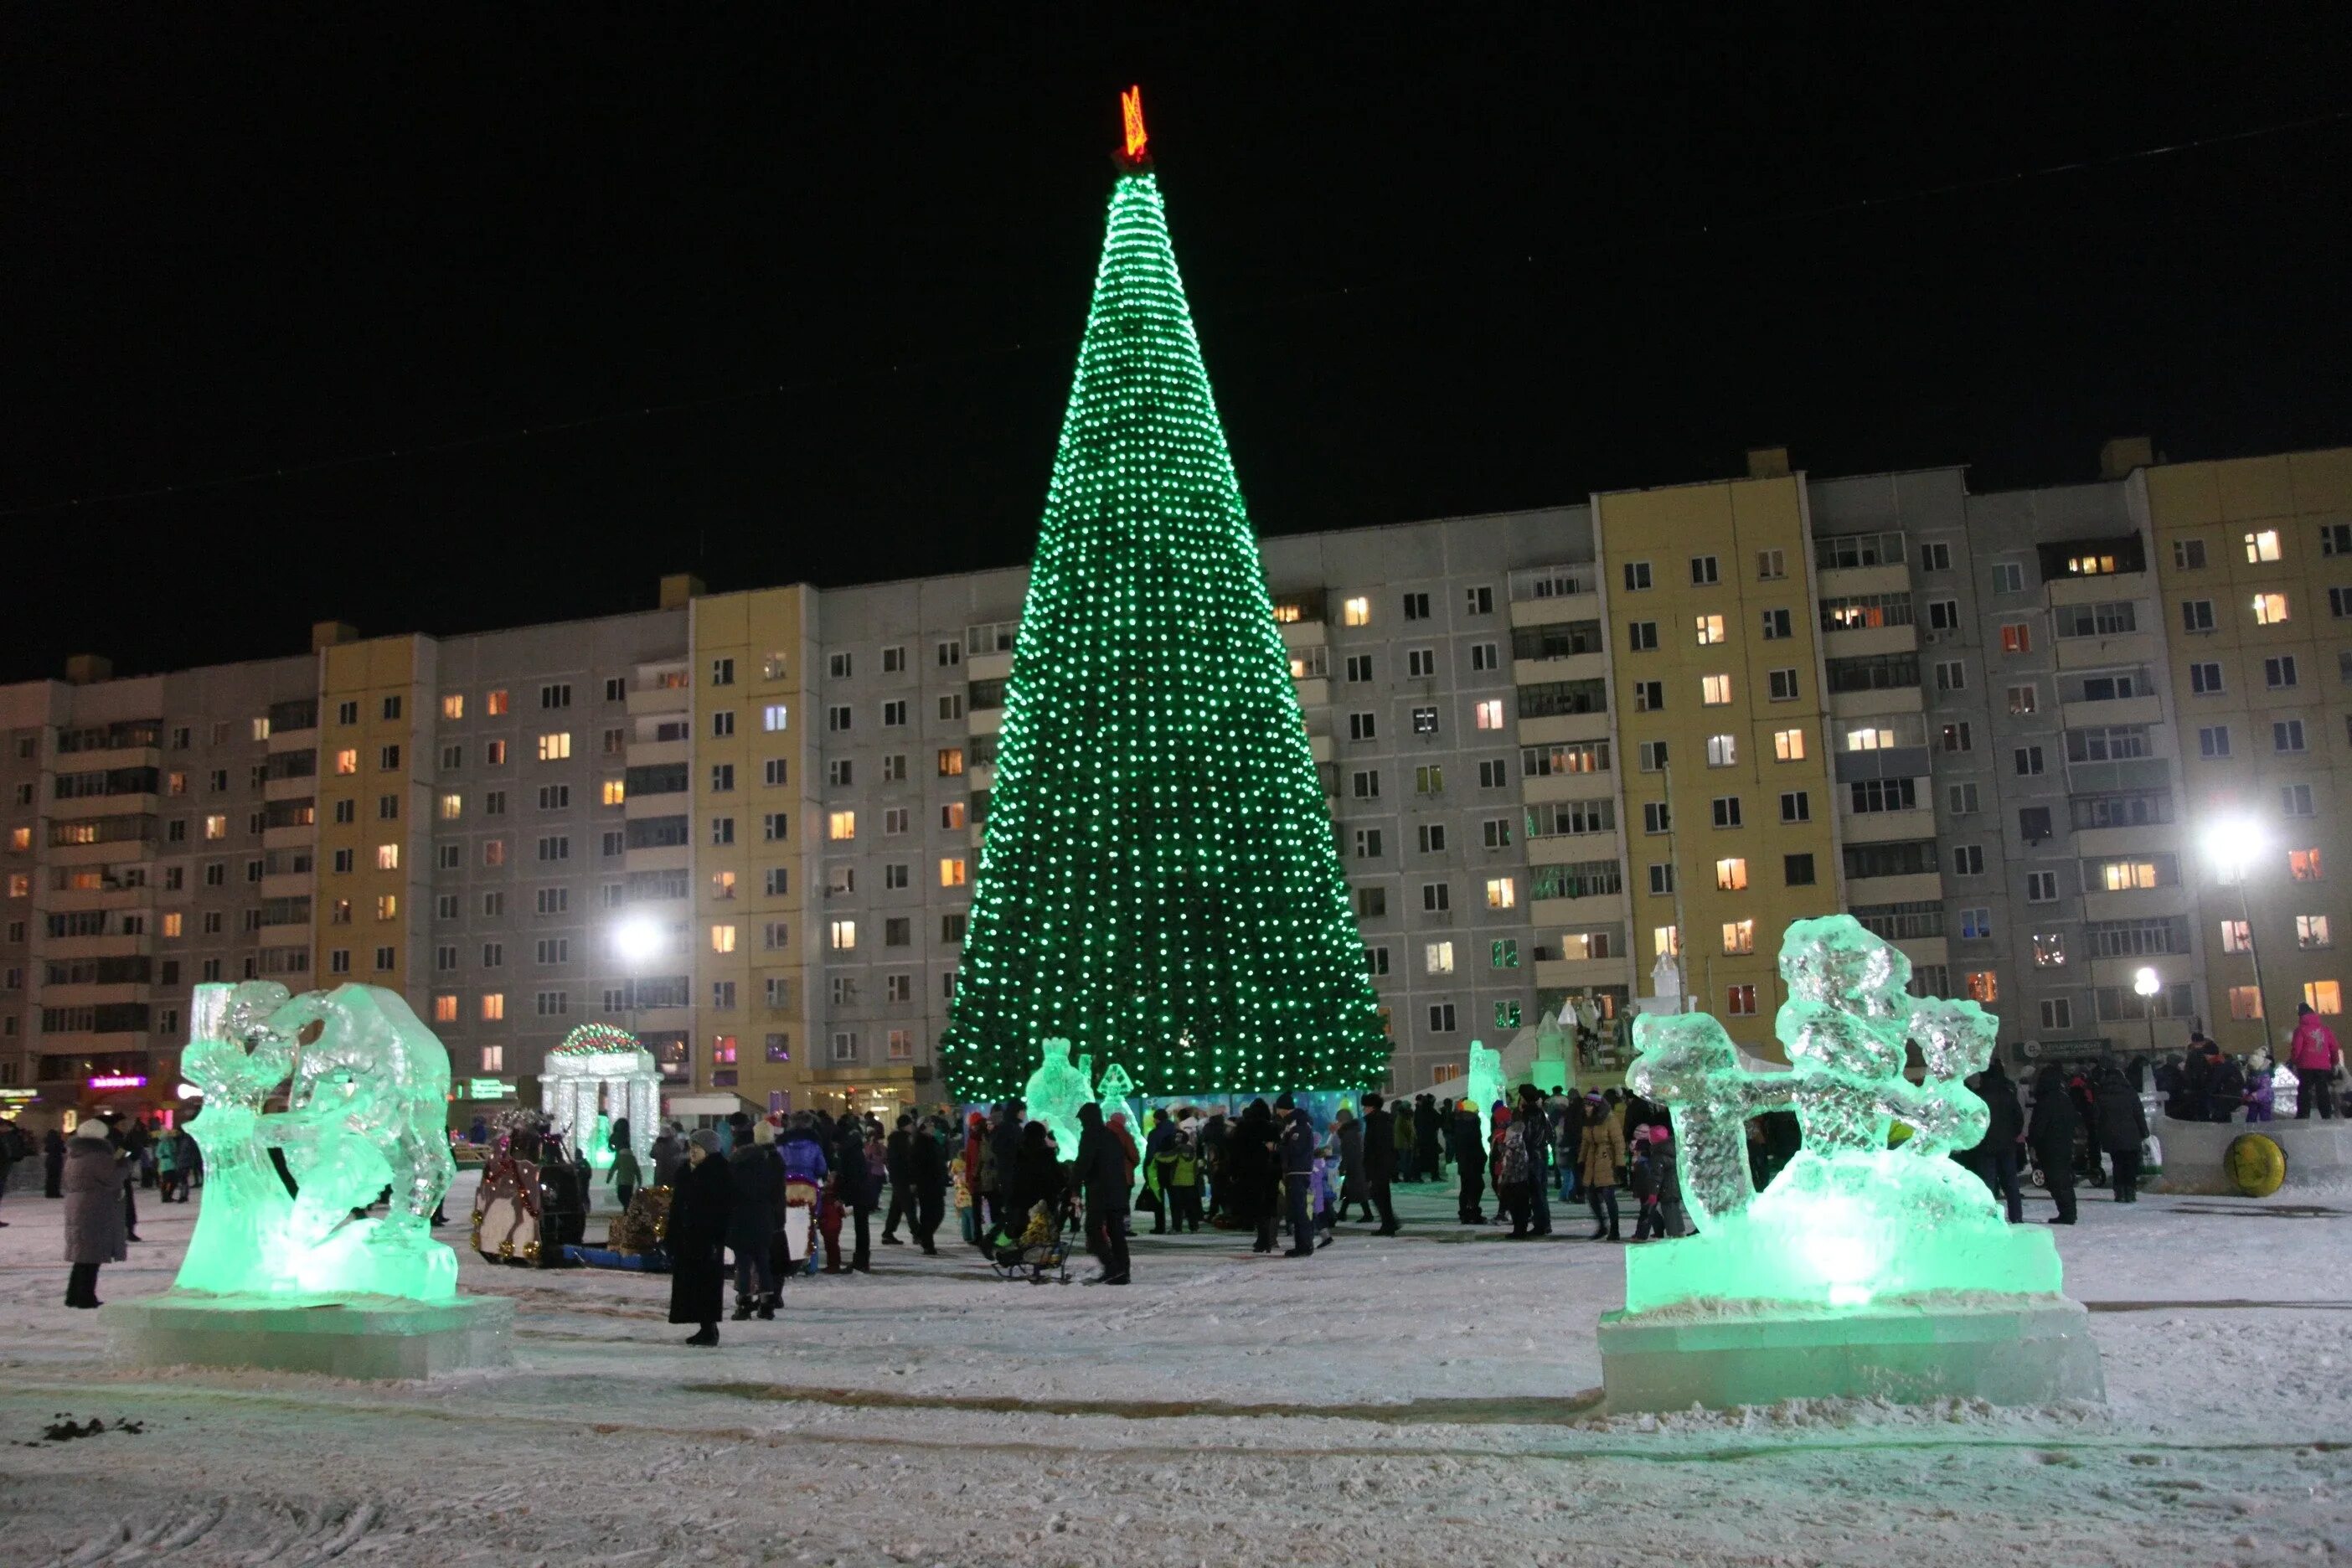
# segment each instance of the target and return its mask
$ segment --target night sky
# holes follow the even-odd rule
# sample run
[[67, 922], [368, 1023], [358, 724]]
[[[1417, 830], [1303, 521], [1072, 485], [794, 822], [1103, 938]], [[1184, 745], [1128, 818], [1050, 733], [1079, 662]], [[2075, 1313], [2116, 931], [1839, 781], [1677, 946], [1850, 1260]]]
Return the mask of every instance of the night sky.
[[[2092, 477], [2103, 438], [2147, 432], [2177, 459], [2352, 440], [2352, 15], [2342, 5], [2052, 7], [1925, 19], [1913, 5], [1695, 14], [1563, 4], [1519, 14], [1499, 5], [1184, 7], [1024, 5], [833, 8], [893, 26], [773, 19], [787, 6], [281, 8], [17, 5], [0, 20], [6, 450], [0, 521], [16, 588], [0, 679], [54, 675], [68, 652], [103, 651], [125, 672], [301, 651], [313, 619], [446, 633], [649, 606], [658, 574], [694, 570], [715, 588], [860, 580], [1018, 563], [1030, 552], [1098, 247], [1122, 86], [1139, 80], [1179, 253], [1244, 489], [1265, 534], [1578, 500], [1593, 489], [1731, 475], [1748, 445], [1782, 442], [1818, 474], [1968, 461], [1978, 489]], [[2156, 157], [2139, 150], [2281, 126], [2283, 130]]]

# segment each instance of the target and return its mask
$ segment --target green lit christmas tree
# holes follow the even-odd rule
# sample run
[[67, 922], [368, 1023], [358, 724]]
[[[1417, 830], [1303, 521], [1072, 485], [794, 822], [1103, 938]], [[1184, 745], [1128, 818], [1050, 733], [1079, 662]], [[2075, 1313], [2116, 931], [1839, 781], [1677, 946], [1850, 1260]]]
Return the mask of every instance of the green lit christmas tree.
[[1096, 1064], [1120, 1063], [1146, 1095], [1365, 1087], [1384, 1079], [1389, 1048], [1370, 982], [1301, 710], [1182, 289], [1156, 178], [1145, 158], [1139, 99], [1128, 95], [1126, 144], [1012, 667], [980, 868], [956, 998], [940, 1049], [950, 1091], [964, 1103], [1016, 1094], [1045, 1038], [1066, 1038]]

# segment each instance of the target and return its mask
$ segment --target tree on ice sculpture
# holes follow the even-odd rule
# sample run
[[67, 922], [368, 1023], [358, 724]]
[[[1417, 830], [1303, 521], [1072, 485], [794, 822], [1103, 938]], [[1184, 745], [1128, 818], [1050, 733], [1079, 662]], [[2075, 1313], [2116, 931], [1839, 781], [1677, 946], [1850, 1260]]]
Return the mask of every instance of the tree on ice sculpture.
[[[1947, 1291], [2056, 1292], [2061, 1277], [2049, 1235], [2009, 1226], [1985, 1184], [1942, 1154], [1982, 1137], [1987, 1110], [1963, 1080], [1990, 1063], [1999, 1021], [1972, 1001], [1909, 997], [1909, 961], [1846, 915], [1792, 922], [1784, 937], [1779, 966], [1790, 993], [1775, 1023], [1792, 1066], [1786, 1072], [1748, 1072], [1720, 1025], [1705, 1014], [1646, 1016], [1636, 1020], [1629, 1086], [1674, 1110], [1684, 1194], [1700, 1231], [1697, 1237], [1628, 1255], [1628, 1311], [1697, 1298], [1755, 1298], [1838, 1306]], [[1744, 1124], [1748, 1116], [1782, 1108], [1797, 1111], [1806, 1145], [1761, 1195], [1753, 1190], [1745, 1156]], [[1906, 1040], [1919, 1045], [1927, 1077], [1916, 1087], [1904, 1078]], [[1899, 1149], [1887, 1148], [1892, 1121], [1899, 1119], [1915, 1131]]]
[[1119, 1061], [1150, 1096], [1297, 1089], [1356, 1089], [1385, 1079], [1388, 1049], [1285, 647], [1182, 290], [1157, 179], [1144, 157], [1139, 102], [1129, 97], [1128, 136], [1011, 668], [971, 920], [941, 1062], [958, 1100], [998, 1100], [1015, 1090], [1041, 1040], [1066, 1039], [1100, 1062]]

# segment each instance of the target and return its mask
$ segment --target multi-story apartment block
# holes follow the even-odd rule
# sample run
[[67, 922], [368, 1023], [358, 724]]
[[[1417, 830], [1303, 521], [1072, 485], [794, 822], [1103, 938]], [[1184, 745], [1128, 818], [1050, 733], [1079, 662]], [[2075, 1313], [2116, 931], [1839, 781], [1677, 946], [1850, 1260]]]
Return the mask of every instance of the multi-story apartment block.
[[[2178, 1047], [2200, 1016], [2232, 1048], [2252, 1048], [2305, 1003], [2340, 1009], [2352, 719], [2325, 707], [2352, 671], [2352, 450], [2169, 467], [2132, 442], [2111, 444], [2098, 482], [1972, 496], [1959, 468], [1815, 480], [1761, 449], [1742, 479], [1596, 495], [1581, 505], [1266, 540], [1261, 552], [1394, 1048], [1391, 1085], [1406, 1089], [1458, 1073], [1473, 1039], [1502, 1043], [1574, 1000], [1613, 1020], [1665, 981], [1757, 1052], [1772, 1051], [1779, 934], [1790, 920], [1846, 909], [1910, 956], [1917, 989], [1983, 1000], [2018, 1058]], [[357, 980], [397, 988], [450, 1046], [462, 1101], [529, 1087], [546, 1051], [584, 1020], [631, 1027], [659, 1057], [676, 1110], [931, 1100], [979, 857], [1025, 572], [1008, 570], [819, 591], [803, 585], [713, 595], [676, 576], [652, 612], [444, 638], [316, 628], [313, 656], [117, 680], [82, 658], [67, 679], [0, 689], [0, 1090], [61, 1109], [172, 1101], [189, 987], [203, 979]]]

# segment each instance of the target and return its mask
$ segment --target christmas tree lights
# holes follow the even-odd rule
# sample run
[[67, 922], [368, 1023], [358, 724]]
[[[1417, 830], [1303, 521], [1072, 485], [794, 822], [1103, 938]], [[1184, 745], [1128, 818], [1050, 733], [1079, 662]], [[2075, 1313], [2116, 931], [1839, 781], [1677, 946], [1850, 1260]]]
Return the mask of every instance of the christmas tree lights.
[[1076, 1054], [1123, 1064], [1146, 1095], [1363, 1088], [1384, 1079], [1388, 1050], [1293, 679], [1182, 289], [1155, 174], [1143, 158], [1139, 100], [1123, 99], [1129, 155], [1122, 161], [1012, 667], [981, 863], [956, 998], [940, 1051], [950, 1089], [965, 1103], [1015, 1094], [1048, 1038], [1069, 1040]]

